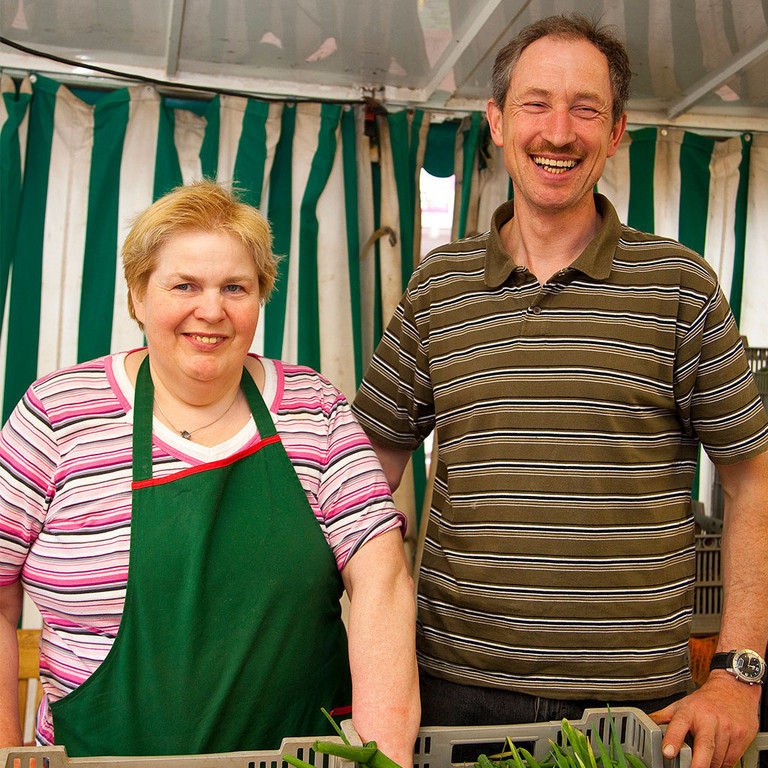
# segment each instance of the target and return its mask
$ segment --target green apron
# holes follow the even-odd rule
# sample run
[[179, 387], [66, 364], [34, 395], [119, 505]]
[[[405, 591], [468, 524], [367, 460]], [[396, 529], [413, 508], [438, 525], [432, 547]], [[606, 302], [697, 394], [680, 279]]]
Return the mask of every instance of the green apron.
[[330, 726], [319, 710], [349, 704], [351, 695], [346, 636], [338, 605], [343, 586], [336, 563], [261, 396], [245, 368], [241, 383], [259, 432], [259, 443], [232, 457], [152, 480], [152, 430], [153, 386], [146, 357], [138, 373], [134, 409], [131, 545], [124, 611], [116, 639], [104, 662], [80, 687], [51, 705], [55, 743], [65, 745], [70, 756], [195, 754], [278, 748], [283, 737], [326, 735]]

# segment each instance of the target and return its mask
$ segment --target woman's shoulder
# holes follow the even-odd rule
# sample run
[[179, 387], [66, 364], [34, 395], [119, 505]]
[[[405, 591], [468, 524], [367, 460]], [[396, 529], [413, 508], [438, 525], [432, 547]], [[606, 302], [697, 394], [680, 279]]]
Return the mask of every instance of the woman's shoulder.
[[266, 366], [273, 367], [276, 381], [276, 389], [278, 410], [314, 409], [330, 410], [340, 403], [346, 403], [346, 399], [339, 389], [323, 375], [310, 367], [304, 365], [287, 363], [279, 360], [262, 359]]
[[114, 390], [111, 372], [115, 356], [107, 355], [98, 358], [56, 370], [37, 379], [28, 389], [25, 397], [31, 404], [35, 404], [50, 413], [57, 412], [62, 416], [65, 412], [71, 414], [71, 409], [80, 410], [98, 408], [101, 401], [117, 401]]

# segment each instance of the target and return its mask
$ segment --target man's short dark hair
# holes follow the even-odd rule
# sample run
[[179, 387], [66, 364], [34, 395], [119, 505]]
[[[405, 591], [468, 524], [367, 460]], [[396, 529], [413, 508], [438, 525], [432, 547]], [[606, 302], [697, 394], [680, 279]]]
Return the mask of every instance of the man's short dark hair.
[[632, 73], [626, 48], [611, 28], [604, 27], [580, 14], [574, 13], [547, 17], [528, 25], [497, 54], [492, 72], [491, 84], [492, 88], [492, 98], [499, 108], [503, 110], [506, 99], [512, 72], [525, 48], [542, 37], [551, 36], [571, 40], [586, 40], [592, 44], [607, 57], [613, 98], [612, 117], [615, 125], [624, 113], [630, 90]]

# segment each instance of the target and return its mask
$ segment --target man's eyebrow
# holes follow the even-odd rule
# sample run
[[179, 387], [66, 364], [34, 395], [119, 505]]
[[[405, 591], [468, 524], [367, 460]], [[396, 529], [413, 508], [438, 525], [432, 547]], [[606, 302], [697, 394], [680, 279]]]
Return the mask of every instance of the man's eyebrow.
[[537, 87], [529, 87], [524, 90], [520, 95], [524, 97], [535, 96], [541, 96], [543, 97], [551, 95], [551, 93], [548, 89]]
[[[575, 100], [586, 100], [602, 104], [605, 100], [603, 95], [597, 92], [589, 90], [582, 90], [576, 92], [574, 96]], [[543, 97], [547, 97], [551, 96], [552, 92], [545, 88], [534, 86], [527, 88], [518, 95], [518, 98]]]

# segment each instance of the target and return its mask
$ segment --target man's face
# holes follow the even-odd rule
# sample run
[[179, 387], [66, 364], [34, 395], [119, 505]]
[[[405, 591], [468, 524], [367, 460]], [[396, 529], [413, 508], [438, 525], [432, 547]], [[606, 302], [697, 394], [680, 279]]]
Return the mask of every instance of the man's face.
[[524, 49], [513, 71], [503, 112], [491, 99], [487, 111], [493, 141], [503, 148], [506, 168], [513, 182], [517, 211], [522, 204], [540, 213], [574, 210], [591, 198], [593, 187], [601, 175], [607, 158], [614, 154], [625, 129], [626, 115], [614, 125], [612, 117], [612, 96], [607, 59], [594, 45], [584, 40], [571, 40], [548, 36], [539, 39]]

